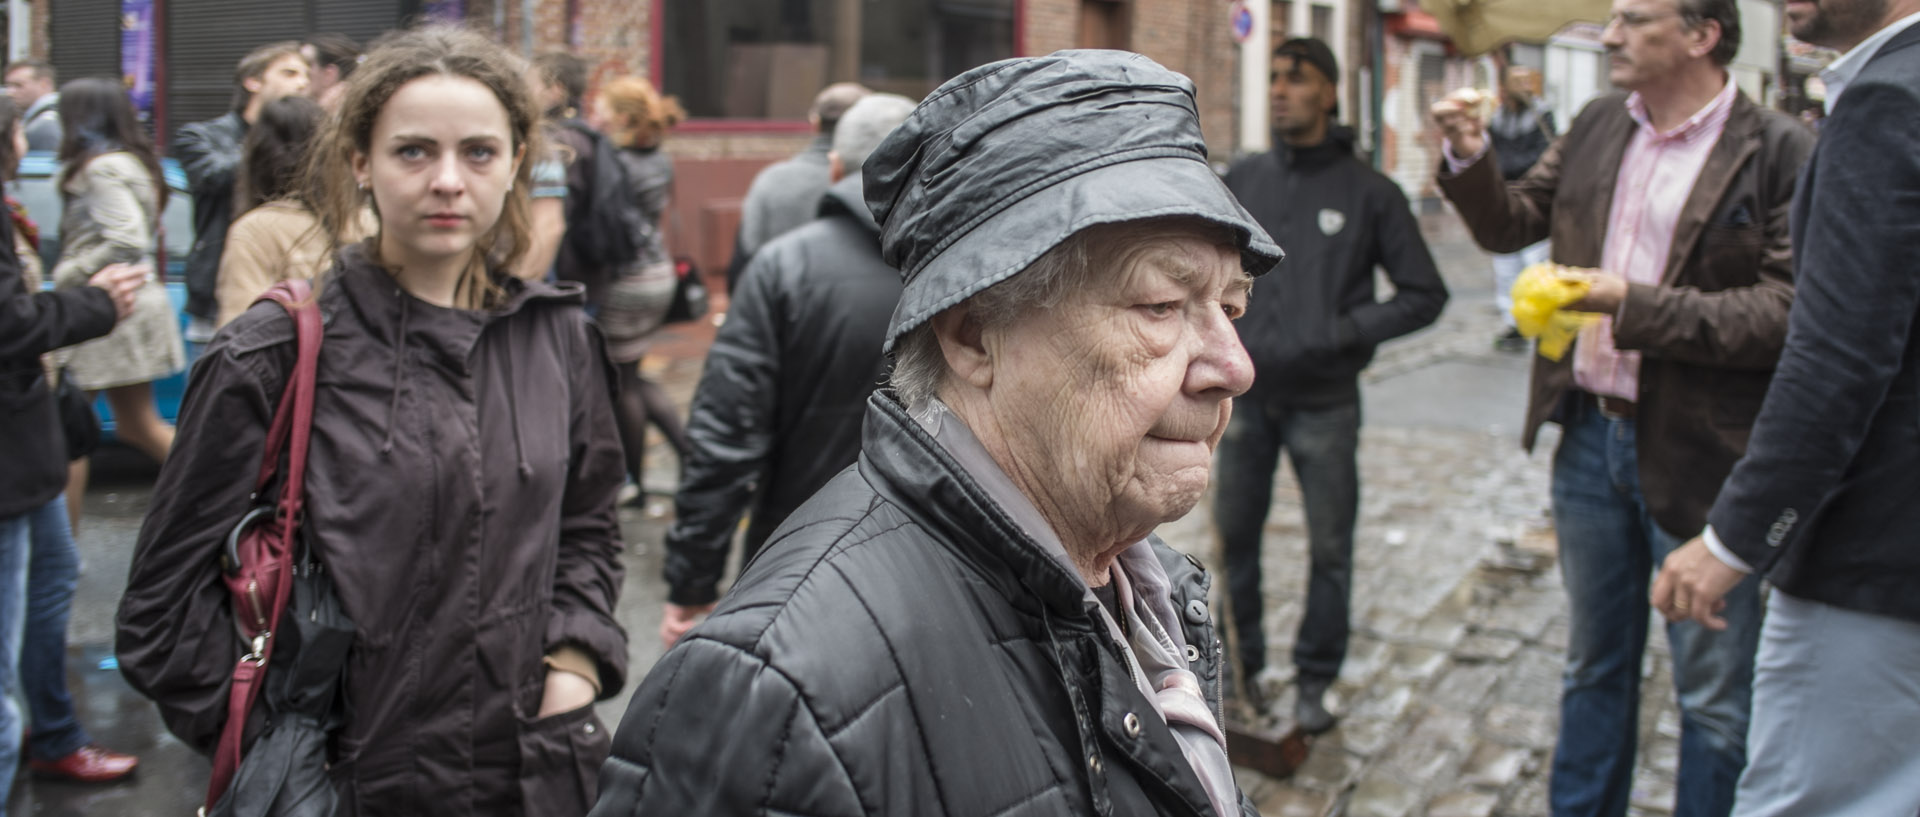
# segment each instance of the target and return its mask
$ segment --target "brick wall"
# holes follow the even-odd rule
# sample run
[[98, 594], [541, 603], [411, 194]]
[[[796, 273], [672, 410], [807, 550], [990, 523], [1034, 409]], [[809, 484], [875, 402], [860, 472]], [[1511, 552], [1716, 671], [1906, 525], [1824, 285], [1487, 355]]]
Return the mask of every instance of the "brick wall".
[[32, 58], [45, 60], [51, 58], [50, 41], [51, 0], [32, 0], [30, 7], [31, 20], [29, 53]]
[[[1129, 48], [1191, 78], [1195, 83], [1203, 133], [1214, 157], [1223, 161], [1236, 150], [1238, 47], [1232, 40], [1227, 15], [1229, 4], [1224, 0], [1128, 0], [1130, 15]], [[1040, 55], [1078, 46], [1081, 0], [1025, 0], [1025, 54]]]

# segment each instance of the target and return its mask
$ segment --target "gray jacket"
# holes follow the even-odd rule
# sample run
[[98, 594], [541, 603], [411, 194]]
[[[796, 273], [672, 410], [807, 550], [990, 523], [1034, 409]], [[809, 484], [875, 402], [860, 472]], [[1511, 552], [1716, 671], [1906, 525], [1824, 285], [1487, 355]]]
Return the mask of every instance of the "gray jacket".
[[56, 151], [63, 137], [63, 129], [57, 112], [59, 93], [48, 93], [35, 101], [22, 116], [23, 128], [29, 151]]

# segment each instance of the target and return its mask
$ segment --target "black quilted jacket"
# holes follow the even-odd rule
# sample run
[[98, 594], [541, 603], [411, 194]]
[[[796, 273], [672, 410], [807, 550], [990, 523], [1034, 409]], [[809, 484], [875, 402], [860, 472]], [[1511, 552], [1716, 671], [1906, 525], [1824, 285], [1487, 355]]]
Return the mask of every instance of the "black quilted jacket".
[[[1167, 727], [1140, 694], [1079, 579], [1029, 538], [887, 392], [871, 398], [860, 460], [789, 517], [710, 618], [667, 653], [638, 688], [616, 736], [593, 815], [945, 815], [1212, 815], [1207, 797]], [[1154, 540], [1184, 619], [1190, 658], [1217, 711], [1221, 650], [1204, 601], [1208, 579], [1196, 563]], [[1127, 731], [1131, 712], [1143, 728]]]

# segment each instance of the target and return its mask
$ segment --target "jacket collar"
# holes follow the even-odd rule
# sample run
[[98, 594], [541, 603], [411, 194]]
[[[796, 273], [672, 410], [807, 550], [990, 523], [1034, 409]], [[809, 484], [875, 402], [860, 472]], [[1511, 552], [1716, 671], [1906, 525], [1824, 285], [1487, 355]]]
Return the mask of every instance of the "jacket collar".
[[881, 229], [864, 200], [862, 174], [857, 169], [830, 186], [821, 200], [817, 214], [822, 216], [844, 215], [852, 218], [877, 238]]
[[1735, 176], [1761, 146], [1764, 123], [1762, 111], [1742, 92], [1736, 91], [1720, 138], [1711, 149], [1682, 209], [1678, 219], [1662, 279], [1663, 283], [1671, 283], [1692, 254], [1695, 245]]
[[[1091, 627], [1085, 583], [1025, 530], [897, 400], [892, 389], [882, 389], [870, 397], [858, 467], [881, 494], [915, 518], [964, 557], [987, 565], [986, 575], [1007, 575], [1055, 615]], [[1021, 593], [1008, 593], [1017, 600]]]
[[584, 304], [586, 298], [580, 285], [573, 283], [554, 285], [539, 281], [526, 281], [494, 271], [495, 279], [508, 293], [501, 304], [489, 310], [464, 310], [435, 306], [406, 293], [387, 270], [369, 259], [365, 242], [344, 247], [340, 251], [328, 282], [339, 291], [364, 325], [373, 329], [397, 351], [408, 344], [422, 346], [448, 367], [467, 375], [473, 352], [487, 326], [538, 302]]

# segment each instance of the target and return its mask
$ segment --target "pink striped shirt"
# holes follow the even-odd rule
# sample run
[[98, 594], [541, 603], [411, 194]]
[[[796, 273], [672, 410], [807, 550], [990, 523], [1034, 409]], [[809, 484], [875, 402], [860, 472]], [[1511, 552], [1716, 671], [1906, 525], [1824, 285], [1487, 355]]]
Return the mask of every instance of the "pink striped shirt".
[[[1680, 214], [1711, 151], [1721, 136], [1738, 89], [1730, 77], [1722, 91], [1707, 105], [1682, 124], [1662, 134], [1653, 128], [1640, 93], [1631, 94], [1625, 104], [1638, 125], [1618, 169], [1602, 258], [1602, 269], [1636, 284], [1659, 285], [1662, 281]], [[1613, 338], [1613, 316], [1605, 316], [1582, 332], [1575, 348], [1574, 379], [1579, 388], [1598, 395], [1637, 400], [1640, 353], [1616, 349]]]

